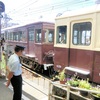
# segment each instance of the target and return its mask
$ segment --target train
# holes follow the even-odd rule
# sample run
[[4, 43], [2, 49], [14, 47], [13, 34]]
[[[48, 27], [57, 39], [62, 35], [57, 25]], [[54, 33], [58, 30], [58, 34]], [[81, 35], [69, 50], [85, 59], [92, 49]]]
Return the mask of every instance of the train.
[[[100, 34], [100, 5], [95, 5], [97, 6], [91, 6], [91, 7], [78, 10], [74, 11], [67, 12], [55, 19], [55, 35], [56, 35], [54, 39], [54, 53], [55, 51], [54, 62], [55, 70], [57, 70], [60, 68], [62, 69], [65, 68], [68, 74], [71, 75], [77, 74], [78, 75], [82, 78], [84, 79], [89, 78], [90, 81], [93, 82], [100, 84], [100, 46], [100, 38], [99, 40]], [[61, 67], [59, 67], [60, 65]]]
[[[25, 44], [25, 42], [23, 45], [27, 46], [28, 50], [28, 52], [26, 53], [30, 54], [35, 53], [32, 55], [35, 55], [37, 59], [36, 61], [40, 66], [37, 67], [43, 66], [44, 70], [46, 68], [50, 68], [50, 75], [51, 75], [59, 70], [61, 70], [65, 69], [67, 74], [70, 75], [72, 75], [77, 74], [79, 77], [84, 79], [89, 78], [90, 81], [95, 83], [100, 84], [100, 41], [99, 36], [100, 38], [100, 25], [99, 27], [100, 21], [100, 6], [98, 5], [99, 6], [95, 6], [88, 8], [86, 8], [74, 11], [69, 11], [56, 18], [55, 17], [55, 22], [52, 27], [46, 24], [45, 27], [49, 27], [45, 29], [44, 27], [42, 27], [43, 29], [41, 29], [43, 33], [41, 35], [42, 38], [39, 38], [39, 33], [40, 33], [39, 31], [37, 36], [37, 31], [35, 31], [35, 38], [36, 36], [35, 42], [29, 42]], [[45, 41], [49, 38], [45, 38], [45, 32], [48, 33], [48, 29], [50, 33], [53, 38], [51, 39], [49, 44], [45, 44]], [[42, 40], [42, 42], [40, 43], [35, 43], [37, 40]], [[34, 48], [34, 51], [33, 51], [29, 48]], [[18, 44], [23, 43], [21, 42], [17, 42]], [[38, 29], [39, 25], [35, 27]], [[31, 39], [32, 37], [34, 35], [31, 35]], [[12, 46], [12, 41], [11, 43], [9, 42]], [[45, 60], [45, 61], [43, 60], [44, 58]], [[31, 33], [33, 32], [28, 32]], [[54, 67], [49, 67], [52, 66]], [[52, 43], [51, 41], [52, 39]]]
[[[53, 53], [54, 49], [53, 45], [54, 43], [54, 23], [48, 22], [44, 22], [38, 21], [40, 22], [35, 22], [22, 25], [18, 25], [16, 26], [6, 28], [1, 30], [2, 36], [3, 37], [5, 38], [4, 49], [7, 53], [9, 57], [13, 52], [14, 54], [14, 47], [17, 45], [24, 46], [25, 48], [25, 55], [21, 56], [20, 58], [23, 65], [31, 69], [40, 73], [45, 73], [43, 72], [49, 73], [49, 77], [53, 71], [53, 59], [54, 51]], [[45, 71], [49, 70], [48, 71], [48, 72]]]

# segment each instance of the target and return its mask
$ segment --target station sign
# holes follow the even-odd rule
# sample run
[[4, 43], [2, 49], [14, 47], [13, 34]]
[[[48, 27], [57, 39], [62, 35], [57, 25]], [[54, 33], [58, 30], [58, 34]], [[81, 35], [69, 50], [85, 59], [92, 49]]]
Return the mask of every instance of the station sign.
[[4, 3], [0, 1], [0, 13], [5, 11], [5, 7]]
[[100, 4], [100, 0], [95, 0], [95, 4]]

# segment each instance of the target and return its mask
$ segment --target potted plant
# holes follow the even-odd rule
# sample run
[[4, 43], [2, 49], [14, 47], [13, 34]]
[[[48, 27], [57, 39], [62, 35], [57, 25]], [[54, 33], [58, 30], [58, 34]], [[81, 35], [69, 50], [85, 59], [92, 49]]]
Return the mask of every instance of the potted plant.
[[[68, 80], [67, 83], [69, 85], [73, 87], [78, 87], [79, 85], [79, 81], [81, 80], [79, 80], [77, 75], [75, 73], [73, 77], [70, 77], [72, 78]], [[72, 91], [76, 91], [76, 90], [71, 88]]]
[[55, 75], [53, 78], [53, 81], [59, 81], [59, 75]]
[[[100, 93], [90, 93], [91, 99], [96, 100], [100, 100]], [[100, 92], [100, 87], [98, 85], [97, 87], [93, 87], [92, 90]]]
[[65, 84], [66, 82], [66, 77], [67, 77], [65, 73], [65, 69], [63, 70], [53, 77], [53, 81], [58, 81], [59, 80], [61, 84]]
[[65, 84], [67, 80], [66, 79], [65, 69], [63, 69], [59, 74], [59, 79], [61, 84]]
[[[88, 79], [86, 80], [81, 80], [79, 83], [79, 88], [86, 89], [91, 89], [91, 86], [89, 82], [88, 83]], [[88, 96], [88, 92], [80, 90], [80, 94], [83, 96]]]

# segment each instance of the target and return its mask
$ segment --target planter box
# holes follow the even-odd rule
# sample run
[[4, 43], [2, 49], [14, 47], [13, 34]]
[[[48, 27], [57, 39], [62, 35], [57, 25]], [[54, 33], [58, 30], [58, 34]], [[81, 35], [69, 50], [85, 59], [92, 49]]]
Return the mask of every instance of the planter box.
[[87, 97], [88, 96], [88, 92], [84, 91], [81, 91], [80, 89], [80, 95], [84, 96], [82, 97]]
[[[67, 91], [60, 88], [56, 86], [53, 86], [52, 92], [54, 96], [55, 95], [63, 98], [66, 98], [67, 96]], [[62, 99], [55, 98], [55, 100], [60, 100]]]
[[97, 97], [91, 93], [90, 92], [90, 96], [92, 100], [100, 100], [100, 97]]

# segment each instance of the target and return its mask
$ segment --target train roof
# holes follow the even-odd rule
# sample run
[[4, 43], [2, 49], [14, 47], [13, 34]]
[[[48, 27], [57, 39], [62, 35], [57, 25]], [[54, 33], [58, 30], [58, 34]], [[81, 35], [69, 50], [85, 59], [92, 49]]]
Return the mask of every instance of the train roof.
[[5, 31], [6, 30], [15, 29], [13, 28], [18, 28], [30, 25], [35, 24], [46, 23], [51, 24], [55, 24], [51, 22], [39, 21], [38, 22], [28, 23], [23, 24], [19, 25], [14, 25], [16, 26], [9, 27], [2, 29], [1, 28], [1, 32]]
[[62, 19], [63, 18], [75, 16], [88, 14], [91, 13], [100, 12], [100, 4], [98, 4], [96, 5], [84, 8], [78, 9], [79, 10], [68, 11], [62, 14], [62, 15], [57, 17], [56, 19]]

